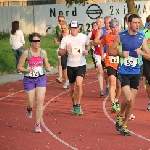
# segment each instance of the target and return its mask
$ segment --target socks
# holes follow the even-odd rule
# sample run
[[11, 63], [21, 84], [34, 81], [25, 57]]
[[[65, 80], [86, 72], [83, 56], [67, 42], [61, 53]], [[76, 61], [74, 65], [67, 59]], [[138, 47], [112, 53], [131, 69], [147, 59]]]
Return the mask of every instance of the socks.
[[115, 102], [118, 102], [118, 99], [115, 98]]

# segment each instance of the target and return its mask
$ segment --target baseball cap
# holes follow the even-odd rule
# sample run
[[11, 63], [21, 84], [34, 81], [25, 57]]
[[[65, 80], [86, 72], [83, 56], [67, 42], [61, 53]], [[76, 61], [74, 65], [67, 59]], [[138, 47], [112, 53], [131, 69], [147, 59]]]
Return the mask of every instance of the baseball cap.
[[109, 22], [109, 26], [112, 27], [119, 26], [119, 21], [117, 19], [113, 19]]
[[71, 21], [70, 23], [70, 27], [73, 28], [78, 28], [79, 26], [78, 22], [76, 21]]

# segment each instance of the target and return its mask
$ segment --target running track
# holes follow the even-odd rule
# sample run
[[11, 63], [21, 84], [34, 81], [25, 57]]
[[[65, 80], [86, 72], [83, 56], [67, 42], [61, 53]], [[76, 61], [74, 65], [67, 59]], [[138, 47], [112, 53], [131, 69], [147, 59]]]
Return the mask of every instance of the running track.
[[101, 99], [99, 96], [98, 87], [98, 83], [96, 77], [95, 70], [92, 69], [88, 70], [84, 81], [82, 103], [82, 108], [84, 112], [84, 116], [74, 116], [71, 114], [72, 104], [70, 97], [69, 89], [62, 89], [62, 84], [56, 83], [55, 80], [58, 75], [52, 75], [47, 77], [48, 83], [45, 102], [44, 104], [45, 108], [43, 117], [42, 122], [42, 133], [38, 134], [34, 133], [35, 115], [35, 109], [33, 110], [34, 114], [32, 119], [27, 119], [25, 115], [26, 103], [26, 98], [25, 94], [23, 90], [22, 81], [13, 82], [5, 85], [0, 85], [0, 150], [48, 150], [46, 149], [55, 150], [128, 150], [150, 150], [150, 113], [145, 111], [148, 101], [146, 97], [146, 93], [143, 87], [143, 81], [141, 82], [137, 98], [135, 103], [134, 114], [136, 117], [134, 121], [129, 121], [128, 127], [132, 132], [132, 136], [128, 137], [124, 137], [116, 130], [114, 125], [116, 118], [116, 114], [110, 112], [110, 101], [108, 95]]

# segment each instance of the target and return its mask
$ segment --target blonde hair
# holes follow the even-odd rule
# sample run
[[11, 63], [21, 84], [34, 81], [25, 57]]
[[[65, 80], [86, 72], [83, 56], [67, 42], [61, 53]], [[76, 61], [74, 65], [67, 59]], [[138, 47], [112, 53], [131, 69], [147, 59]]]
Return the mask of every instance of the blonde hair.
[[66, 21], [64, 21], [66, 20], [62, 21], [60, 25], [66, 25], [68, 28], [68, 25]]

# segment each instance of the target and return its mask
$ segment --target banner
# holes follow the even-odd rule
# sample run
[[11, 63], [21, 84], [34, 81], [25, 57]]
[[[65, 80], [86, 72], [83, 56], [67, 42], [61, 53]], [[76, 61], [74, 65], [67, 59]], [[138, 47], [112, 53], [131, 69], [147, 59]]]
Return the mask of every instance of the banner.
[[[86, 32], [90, 32], [92, 26], [92, 22], [95, 22], [98, 17], [101, 17], [110, 16], [119, 20], [122, 29], [124, 29], [125, 24], [124, 23], [124, 17], [127, 12], [127, 4], [123, 2], [121, 3], [117, 3], [113, 2], [115, 3], [103, 3], [87, 4], [84, 6], [76, 4], [75, 4], [70, 7], [69, 7], [64, 4], [58, 4], [34, 6], [34, 11], [35, 27], [35, 31], [45, 34], [47, 34], [51, 33], [55, 30], [55, 26], [57, 25], [58, 16], [60, 15], [64, 15], [68, 24], [72, 21], [78, 21], [80, 26], [80, 28]], [[135, 1], [138, 12], [142, 20], [142, 21], [144, 25], [146, 21], [146, 17], [150, 14], [150, 2], [146, 1]]]

